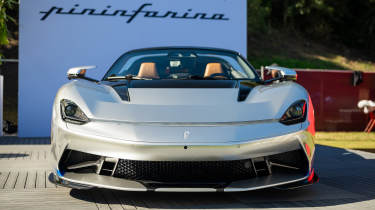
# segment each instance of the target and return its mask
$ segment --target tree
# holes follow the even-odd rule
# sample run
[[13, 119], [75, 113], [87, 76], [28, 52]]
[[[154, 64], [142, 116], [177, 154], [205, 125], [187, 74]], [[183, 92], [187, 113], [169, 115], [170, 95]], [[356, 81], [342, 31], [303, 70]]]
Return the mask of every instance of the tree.
[[[9, 43], [8, 36], [9, 36], [8, 29], [7, 25], [8, 21], [16, 22], [16, 20], [7, 14], [8, 10], [13, 9], [13, 8], [17, 3], [17, 1], [15, 0], [0, 0], [0, 46], [6, 45]], [[2, 54], [0, 54], [0, 59], [2, 56]]]

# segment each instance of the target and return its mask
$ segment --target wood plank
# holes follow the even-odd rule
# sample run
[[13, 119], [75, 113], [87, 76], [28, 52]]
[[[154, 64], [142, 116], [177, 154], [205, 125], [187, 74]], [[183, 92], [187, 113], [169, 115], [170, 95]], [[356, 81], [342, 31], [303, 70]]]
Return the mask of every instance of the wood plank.
[[108, 204], [101, 194], [100, 191], [100, 189], [95, 189], [91, 191], [90, 191], [93, 198], [99, 210], [100, 209], [107, 209], [109, 210], [110, 208]]
[[120, 201], [113, 195], [112, 190], [101, 190], [102, 193], [105, 199], [109, 205], [109, 207], [113, 210], [123, 210], [124, 208], [122, 206]]
[[15, 171], [11, 171], [6, 182], [4, 186], [4, 189], [14, 189], [19, 173]]
[[10, 173], [11, 172], [0, 172], [0, 189], [3, 189]]
[[18, 178], [16, 183], [15, 185], [15, 189], [24, 189], [26, 184], [27, 174], [27, 172], [26, 171], [22, 171], [20, 172], [19, 173]]
[[5, 157], [7, 159], [8, 159], [12, 156], [13, 152], [8, 152]]
[[137, 209], [134, 204], [134, 202], [132, 202], [132, 199], [129, 199], [128, 193], [123, 191], [116, 191], [112, 193], [114, 194], [114, 196], [119, 200], [123, 208], [129, 210], [135, 210]]
[[[91, 190], [85, 190], [71, 189], [69, 195], [70, 196], [76, 199], [93, 204], [96, 208], [97, 206], [93, 197], [91, 194]], [[56, 191], [60, 191], [62, 190], [56, 189]], [[64, 190], [68, 189], [69, 188], [64, 188]]]
[[27, 159], [28, 155], [27, 157], [27, 151], [23, 151], [23, 150], [21, 151], [13, 151], [15, 152], [11, 158], [16, 159], [21, 159], [19, 160], [23, 159]]
[[27, 151], [26, 154], [25, 159], [27, 160], [31, 160], [33, 151]]
[[41, 171], [37, 171], [36, 184], [36, 188], [46, 188], [46, 174], [44, 170], [39, 170]]
[[134, 198], [132, 199], [134, 204], [134, 205], [137, 210], [141, 210], [148, 209], [147, 206], [144, 201], [143, 198]]
[[26, 187], [24, 188], [29, 189], [34, 189], [36, 186], [36, 173], [38, 173], [34, 170], [30, 170], [32, 171], [28, 171], [27, 174], [26, 185], [25, 185]]
[[22, 159], [24, 156], [24, 152], [16, 152], [10, 156], [9, 159], [10, 160]]
[[23, 159], [21, 160], [27, 160], [28, 158], [28, 154], [27, 153], [29, 152], [25, 151], [23, 152], [19, 152], [18, 157], [15, 159], [19, 160]]
[[70, 210], [87, 209], [97, 209], [95, 203], [90, 200], [88, 201], [84, 199], [73, 197], [70, 194], [70, 190], [42, 189], [44, 190], [38, 189], [40, 190], [2, 190], [0, 193], [0, 208], [5, 210], [10, 209], [28, 209], [66, 209]]
[[38, 151], [32, 151], [31, 158], [31, 160], [38, 160]]
[[2, 156], [0, 157], [4, 160], [6, 160], [9, 154], [9, 151], [2, 151]]
[[19, 152], [21, 153], [17, 152], [13, 152], [10, 156], [9, 154], [8, 160], [16, 160], [16, 158], [21, 156], [21, 158], [24, 157], [20, 154], [24, 152]]
[[24, 152], [18, 152], [17, 157], [12, 160], [18, 160], [16, 159], [21, 160], [26, 160], [27, 158], [27, 151], [22, 151]]

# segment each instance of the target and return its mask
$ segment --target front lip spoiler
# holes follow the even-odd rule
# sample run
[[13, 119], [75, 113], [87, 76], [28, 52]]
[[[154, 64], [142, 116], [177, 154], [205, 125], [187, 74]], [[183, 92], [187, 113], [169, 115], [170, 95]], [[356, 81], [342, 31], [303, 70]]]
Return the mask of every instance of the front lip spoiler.
[[72, 188], [73, 189], [86, 190], [90, 189], [95, 188], [94, 186], [82, 184], [80, 183], [68, 181], [64, 179], [61, 179], [60, 177], [53, 173], [50, 173], [48, 179], [50, 182], [59, 186]]
[[[252, 180], [245, 180], [231, 183], [227, 187], [223, 188], [192, 188], [182, 187], [154, 188], [147, 188], [142, 184], [135, 181], [123, 180], [133, 186], [123, 186], [100, 184], [91, 182], [76, 180], [62, 176], [51, 173], [49, 179], [51, 182], [61, 186], [68, 187], [75, 189], [84, 189], [103, 188], [116, 190], [131, 191], [138, 191], [173, 192], [236, 192], [257, 190], [267, 188], [278, 188], [279, 185], [281, 189], [288, 189], [282, 186], [292, 185], [300, 183], [304, 183], [308, 178], [308, 176], [300, 177], [296, 179], [296, 177], [290, 180], [280, 182], [272, 183], [281, 177], [272, 178], [273, 175], [251, 179]], [[249, 185], [260, 182], [263, 183], [269, 183], [262, 185], [247, 187], [241, 187], [240, 184], [246, 184], [251, 184]], [[120, 180], [122, 179], [111, 177], [107, 177], [114, 179]], [[98, 177], [101, 175], [93, 175]], [[306, 186], [302, 184], [301, 187]]]

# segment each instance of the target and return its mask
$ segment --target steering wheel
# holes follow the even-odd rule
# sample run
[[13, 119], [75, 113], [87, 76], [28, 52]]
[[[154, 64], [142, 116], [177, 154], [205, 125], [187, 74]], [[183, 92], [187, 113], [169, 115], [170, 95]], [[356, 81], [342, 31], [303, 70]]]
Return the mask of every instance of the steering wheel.
[[227, 74], [223, 73], [215, 73], [210, 75], [206, 78], [213, 78], [218, 76], [222, 76], [226, 78], [227, 80], [228, 78]]

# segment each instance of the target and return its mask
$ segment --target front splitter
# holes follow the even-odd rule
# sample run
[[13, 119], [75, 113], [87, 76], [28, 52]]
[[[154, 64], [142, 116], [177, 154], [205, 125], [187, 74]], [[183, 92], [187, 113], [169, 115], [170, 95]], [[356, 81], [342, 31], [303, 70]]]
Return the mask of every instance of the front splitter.
[[170, 187], [162, 188], [164, 187], [150, 189], [139, 182], [109, 176], [105, 176], [92, 173], [76, 173], [68, 172], [61, 176], [54, 174], [53, 182], [60, 185], [76, 189], [81, 189], [102, 188], [126, 191], [142, 191], [171, 192], [232, 192], [249, 191], [280, 186], [299, 182], [307, 180], [308, 176], [296, 173], [296, 174], [287, 173], [281, 174], [283, 173], [253, 178], [253, 179], [237, 181], [233, 182], [224, 188], [206, 188]]

